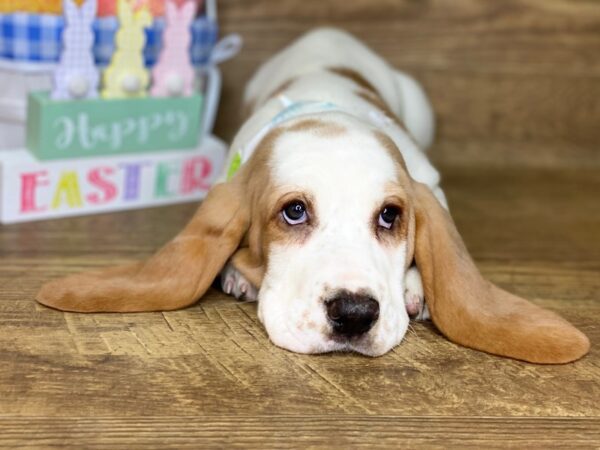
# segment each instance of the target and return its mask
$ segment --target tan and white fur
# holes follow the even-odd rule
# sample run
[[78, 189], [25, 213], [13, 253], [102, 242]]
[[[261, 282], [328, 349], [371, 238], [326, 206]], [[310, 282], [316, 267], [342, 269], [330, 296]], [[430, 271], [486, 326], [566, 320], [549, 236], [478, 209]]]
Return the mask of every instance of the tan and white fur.
[[[353, 210], [347, 217], [326, 217], [327, 209], [335, 216], [344, 204], [374, 205], [384, 193], [368, 187], [382, 186], [394, 179], [393, 168], [385, 154], [381, 160], [373, 160], [373, 154], [364, 152], [360, 144], [360, 131], [357, 135], [347, 134], [335, 142], [344, 150], [339, 154], [328, 155], [324, 148], [332, 142], [309, 133], [294, 137], [295, 145], [282, 147], [274, 162], [275, 176], [281, 184], [286, 183], [316, 192], [350, 185], [352, 189], [344, 189], [344, 197], [335, 198], [331, 205], [322, 205], [324, 220], [330, 225], [329, 232], [319, 233], [304, 247], [301, 258], [294, 247], [272, 249], [274, 262], [266, 273], [261, 292], [229, 262], [222, 273], [221, 282], [224, 292], [248, 300], [259, 300], [259, 315], [274, 342], [285, 348], [304, 353], [351, 349], [370, 354], [382, 354], [400, 342], [407, 328], [410, 314], [419, 319], [428, 318], [420, 276], [415, 265], [405, 270], [406, 248], [400, 248], [394, 256], [375, 253], [366, 218], [372, 211]], [[259, 69], [246, 88], [245, 102], [253, 113], [232, 142], [235, 149], [251, 139], [282, 107], [277, 97], [283, 95], [294, 101], [316, 100], [331, 102], [347, 113], [328, 115], [332, 121], [353, 130], [365, 125], [346, 123], [378, 110], [367, 97], [377, 91], [393, 114], [400, 118], [405, 126], [391, 122], [386, 132], [398, 147], [413, 178], [429, 186], [445, 206], [446, 200], [439, 186], [440, 177], [423, 152], [434, 141], [434, 117], [430, 104], [421, 86], [405, 73], [393, 69], [377, 55], [349, 34], [332, 29], [319, 29], [308, 34], [272, 58]], [[381, 291], [379, 286], [389, 287], [389, 292], [377, 294], [379, 305], [385, 311], [375, 329], [371, 331], [369, 349], [360, 344], [327, 340], [327, 334], [314, 330], [327, 329], [327, 318], [322, 312], [323, 292], [330, 289]], [[341, 168], [345, 161], [352, 162], [345, 170], [321, 171], [325, 167]], [[298, 274], [320, 265], [325, 269], [304, 276]], [[376, 270], [378, 262], [390, 257], [395, 261]], [[302, 331], [309, 322], [312, 330]], [[401, 309], [404, 298], [407, 312]], [[340, 268], [339, 261], [348, 261]], [[284, 313], [295, 309], [295, 314]], [[356, 229], [361, 222], [363, 230]]]
[[[312, 353], [349, 350], [372, 356], [383, 355], [403, 340], [409, 321], [408, 311], [422, 317], [430, 313], [434, 323], [451, 341], [487, 352], [539, 363], [563, 363], [578, 359], [589, 350], [589, 342], [583, 334], [555, 314], [500, 289], [483, 279], [472, 261], [446, 209], [445, 198], [439, 186], [440, 177], [423, 152], [432, 142], [434, 129], [433, 114], [423, 90], [411, 77], [397, 71], [350, 34], [330, 29], [320, 29], [307, 34], [263, 64], [247, 86], [245, 99], [250, 114], [232, 143], [231, 163], [238, 149], [246, 147], [283, 108], [282, 98], [294, 102], [326, 102], [336, 107], [294, 117], [272, 126], [237, 173], [215, 186], [185, 229], [146, 262], [142, 262], [73, 276], [46, 284], [36, 298], [43, 304], [69, 311], [135, 311], [168, 310], [186, 307], [199, 299], [222, 270], [223, 290], [239, 297], [258, 298], [258, 317], [276, 345], [295, 352]], [[430, 311], [423, 308], [423, 295]]]

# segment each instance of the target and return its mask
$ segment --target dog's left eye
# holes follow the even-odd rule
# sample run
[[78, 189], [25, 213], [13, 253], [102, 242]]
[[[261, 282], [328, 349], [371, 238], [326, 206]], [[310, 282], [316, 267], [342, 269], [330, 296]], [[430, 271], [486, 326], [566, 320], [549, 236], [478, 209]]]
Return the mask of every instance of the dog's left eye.
[[378, 225], [384, 228], [388, 229], [392, 228], [396, 219], [401, 213], [400, 208], [392, 205], [387, 205], [381, 210], [378, 220]]
[[285, 221], [290, 225], [296, 225], [304, 223], [307, 221], [308, 217], [306, 210], [306, 205], [302, 202], [298, 200], [294, 200], [283, 207], [282, 211], [282, 215]]

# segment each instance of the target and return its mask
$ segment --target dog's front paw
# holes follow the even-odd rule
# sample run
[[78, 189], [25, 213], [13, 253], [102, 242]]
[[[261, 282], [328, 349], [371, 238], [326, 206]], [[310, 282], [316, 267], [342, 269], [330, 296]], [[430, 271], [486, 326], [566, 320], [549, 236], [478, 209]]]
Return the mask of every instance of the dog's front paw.
[[234, 296], [237, 300], [256, 301], [258, 297], [258, 289], [250, 283], [234, 266], [231, 262], [228, 262], [221, 272], [221, 288], [226, 294]]
[[420, 274], [416, 266], [411, 266], [405, 275], [405, 287], [404, 296], [406, 309], [410, 318], [414, 320], [426, 320], [430, 318], [429, 312], [425, 303], [423, 286]]

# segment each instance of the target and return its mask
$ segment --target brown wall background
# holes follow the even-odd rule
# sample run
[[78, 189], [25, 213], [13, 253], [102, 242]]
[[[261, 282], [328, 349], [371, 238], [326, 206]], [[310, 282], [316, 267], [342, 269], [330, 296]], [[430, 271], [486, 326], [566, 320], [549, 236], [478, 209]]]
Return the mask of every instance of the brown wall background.
[[393, 64], [417, 77], [424, 85], [432, 100], [438, 120], [438, 135], [431, 155], [436, 163], [444, 165], [468, 165], [472, 164], [553, 167], [559, 166], [586, 167], [600, 165], [600, 2], [593, 0], [245, 0], [219, 0], [219, 17], [223, 34], [235, 31], [243, 36], [245, 44], [240, 56], [223, 65], [224, 79], [223, 93], [216, 134], [230, 140], [239, 125], [240, 105], [244, 84], [261, 62], [305, 31], [319, 25], [335, 25], [354, 33]]

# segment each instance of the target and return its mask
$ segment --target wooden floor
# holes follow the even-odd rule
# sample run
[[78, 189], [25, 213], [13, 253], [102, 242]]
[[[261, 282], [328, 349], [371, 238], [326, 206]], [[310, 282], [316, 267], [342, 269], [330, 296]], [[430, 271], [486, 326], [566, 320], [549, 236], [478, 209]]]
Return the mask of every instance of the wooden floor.
[[144, 257], [178, 231], [195, 209], [192, 205], [6, 227], [0, 233], [0, 353], [3, 359], [0, 368], [0, 443], [48, 446], [66, 442], [143, 447], [147, 442], [172, 448], [196, 447], [201, 440], [220, 446], [247, 448], [365, 445], [370, 448], [426, 445], [488, 448], [505, 445], [553, 448], [600, 446], [600, 209], [600, 170], [445, 170], [445, 187], [459, 228], [483, 273], [496, 283], [566, 316], [592, 339], [592, 353], [578, 363], [562, 366], [537, 366], [491, 356], [453, 345], [440, 336], [430, 324], [415, 324], [405, 341], [390, 353], [375, 359], [348, 354], [309, 356], [293, 354], [272, 346], [257, 319], [255, 303], [239, 303], [215, 291], [205, 301], [185, 310], [160, 314], [66, 314], [35, 305], [33, 298], [42, 281], [79, 270]]
[[442, 0], [437, 2], [389, 1], [224, 0], [220, 4], [224, 31], [242, 31], [248, 45], [240, 57], [225, 66], [224, 99], [217, 130], [226, 139], [235, 133], [242, 83], [260, 62], [291, 37], [317, 23], [335, 23], [356, 32], [398, 66], [407, 67], [427, 85], [439, 118], [439, 138], [431, 154], [443, 175], [443, 182], [456, 223], [483, 274], [499, 285], [562, 314], [591, 337], [592, 352], [578, 363], [561, 366], [538, 366], [478, 353], [449, 343], [429, 324], [416, 323], [401, 346], [376, 359], [351, 354], [297, 355], [272, 346], [258, 321], [254, 303], [239, 303], [213, 290], [203, 302], [183, 311], [160, 314], [66, 314], [41, 307], [32, 300], [41, 283], [75, 271], [143, 258], [175, 234], [195, 211], [192, 205], [9, 226], [0, 228], [0, 446], [40, 448], [69, 444], [75, 448], [451, 448], [600, 448], [600, 101], [600, 6], [591, 1], [510, 0], [499, 2]]

